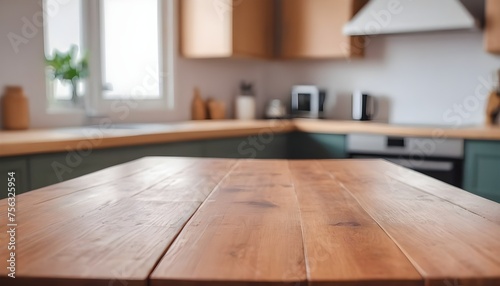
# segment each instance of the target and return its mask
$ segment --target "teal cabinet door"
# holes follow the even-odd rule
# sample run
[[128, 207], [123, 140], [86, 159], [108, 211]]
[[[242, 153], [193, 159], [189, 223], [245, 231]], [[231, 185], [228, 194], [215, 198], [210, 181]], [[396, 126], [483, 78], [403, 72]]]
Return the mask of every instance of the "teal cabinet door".
[[288, 149], [289, 157], [293, 159], [334, 159], [347, 158], [346, 135], [328, 134], [302, 133], [296, 132], [290, 134], [289, 144]]
[[31, 189], [36, 189], [61, 182], [81, 176], [112, 166], [130, 161], [139, 158], [141, 155], [136, 152], [122, 150], [111, 149], [107, 150], [94, 150], [88, 153], [81, 153], [74, 151], [64, 153], [33, 155], [30, 159]]
[[209, 140], [205, 141], [204, 146], [204, 157], [221, 158], [261, 159], [283, 159], [287, 158], [287, 134], [270, 134], [264, 134], [252, 136], [225, 139]]
[[86, 152], [72, 151], [63, 153], [35, 155], [30, 158], [31, 189], [36, 189], [71, 179], [113, 166], [148, 156], [171, 156], [200, 157], [203, 155], [202, 142], [184, 142], [164, 144], [136, 146], [132, 147], [117, 148], [97, 150], [93, 150]]
[[163, 144], [150, 145], [135, 147], [131, 148], [134, 150], [141, 153], [142, 157], [147, 156], [164, 156], [187, 157], [203, 157], [203, 141], [191, 141], [189, 142], [179, 142]]
[[15, 173], [15, 190], [16, 194], [20, 194], [29, 191], [29, 184], [28, 161], [25, 157], [14, 157], [12, 158], [0, 158], [0, 188], [1, 192], [0, 195], [0, 199], [6, 198], [8, 189], [8, 173], [13, 172]]
[[500, 203], [500, 141], [466, 141], [465, 148], [464, 177], [464, 188], [468, 191]]

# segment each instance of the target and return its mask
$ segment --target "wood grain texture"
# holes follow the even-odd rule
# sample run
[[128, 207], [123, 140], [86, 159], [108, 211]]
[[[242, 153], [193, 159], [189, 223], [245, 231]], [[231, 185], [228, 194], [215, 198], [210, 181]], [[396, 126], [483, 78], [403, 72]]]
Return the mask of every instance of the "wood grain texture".
[[[0, 285], [54, 285], [58, 286], [105, 285], [161, 286], [170, 285], [193, 286], [305, 285], [322, 286], [500, 286], [500, 206], [455, 188], [381, 160], [245, 160], [165, 158], [154, 157], [139, 160], [18, 196], [17, 261], [17, 279], [6, 279], [6, 260], [0, 260]], [[0, 216], [6, 218], [6, 200], [0, 200]], [[1, 242], [6, 240], [6, 227], [3, 222], [0, 228]], [[1, 247], [0, 257], [7, 257], [7, 248]]]
[[[352, 161], [326, 161], [321, 163], [356, 199], [363, 208], [384, 230], [403, 251], [426, 281], [426, 285], [452, 285], [473, 286], [500, 285], [500, 228], [498, 224], [479, 215], [461, 206], [411, 185], [420, 178], [408, 176], [404, 181], [392, 179], [391, 175], [387, 176], [385, 172], [398, 172], [393, 164], [385, 162], [354, 160]], [[496, 217], [500, 211], [498, 204], [495, 209]]]
[[274, 1], [270, 0], [252, 0], [250, 1], [242, 0], [233, 1], [232, 21], [233, 25], [232, 30], [232, 39], [233, 55], [240, 57], [272, 58], [274, 54]]
[[399, 166], [395, 164], [389, 168], [387, 168], [387, 162], [376, 160], [370, 161], [370, 165], [379, 166], [384, 170], [383, 175], [388, 179], [405, 183], [424, 192], [428, 193], [465, 209], [497, 224], [500, 225], [500, 213], [498, 210], [499, 204], [495, 202], [465, 191], [459, 188], [455, 187], [433, 178], [420, 173], [416, 171]]
[[[147, 285], [147, 279], [153, 268], [186, 222], [220, 181], [234, 165], [234, 160], [162, 158], [147, 158], [32, 192], [18, 197], [16, 217], [18, 222], [17, 235], [17, 279], [6, 278], [6, 260], [0, 262], [0, 280], [3, 285], [57, 285]], [[6, 218], [6, 200], [1, 200], [0, 204], [1, 216]], [[1, 224], [0, 229], [3, 242], [6, 234], [6, 224]], [[6, 257], [8, 249], [1, 247], [0, 257]]]
[[151, 278], [153, 286], [175, 285], [190, 286], [223, 285], [298, 285], [306, 281], [299, 208], [296, 196], [293, 188], [291, 175], [287, 170], [287, 161], [273, 161], [241, 160], [237, 166], [208, 198], [189, 222], [153, 272]]
[[324, 170], [318, 161], [290, 161], [290, 168], [293, 175], [293, 181], [299, 202], [302, 220], [303, 236], [309, 285], [356, 285], [353, 283], [363, 283], [359, 285], [382, 286], [396, 285], [401, 286], [410, 285], [415, 286], [422, 285], [422, 278], [399, 248], [392, 240], [364, 210], [352, 195], [347, 191]]
[[359, 57], [364, 55], [364, 42], [362, 37], [351, 37], [343, 35], [342, 31], [343, 27], [367, 1], [353, 0], [281, 0], [281, 23], [280, 28], [282, 33], [280, 47], [280, 56], [283, 58], [340, 58]]
[[500, 1], [496, 0], [486, 0], [486, 6], [485, 19], [486, 17], [485, 26], [485, 47], [488, 52], [499, 54], [500, 52]]
[[180, 10], [180, 49], [183, 56], [189, 58], [216, 58], [239, 57], [262, 58], [271, 58], [274, 52], [273, 31], [274, 1], [270, 0], [235, 1], [229, 0], [208, 1], [204, 0], [179, 0]]

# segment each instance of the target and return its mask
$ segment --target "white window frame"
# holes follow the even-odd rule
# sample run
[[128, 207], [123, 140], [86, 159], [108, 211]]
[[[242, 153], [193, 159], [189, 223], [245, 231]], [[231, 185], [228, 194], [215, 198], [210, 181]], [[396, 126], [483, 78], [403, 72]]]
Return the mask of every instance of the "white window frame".
[[[148, 120], [156, 120], [167, 111], [173, 111], [175, 104], [175, 88], [174, 84], [175, 64], [174, 58], [175, 44], [174, 30], [175, 26], [175, 1], [171, 0], [158, 0], [159, 10], [159, 51], [160, 91], [160, 99], [105, 99], [103, 95], [103, 73], [102, 58], [103, 46], [101, 24], [102, 1], [98, 0], [84, 0], [82, 4], [83, 22], [81, 26], [85, 28], [82, 32], [82, 49], [89, 52], [89, 77], [85, 80], [86, 88], [86, 93], [84, 97], [84, 101], [85, 113], [104, 115], [116, 120], [127, 121], [127, 118], [123, 118], [123, 108], [128, 107], [127, 114], [139, 114], [141, 119]], [[78, 110], [80, 108], [74, 107], [69, 107], [64, 100], [55, 100], [58, 102], [50, 104], [48, 111], [67, 112]]]
[[[53, 82], [54, 80], [50, 78], [49, 73], [49, 68], [45, 66], [44, 74], [45, 72], [45, 79], [47, 99], [48, 104], [47, 111], [49, 114], [53, 114], [81, 112], [80, 108], [75, 107], [71, 99], [61, 99], [56, 97], [52, 88], [54, 83]], [[86, 31], [81, 31], [81, 42], [82, 46], [78, 49], [85, 49], [85, 35]], [[45, 35], [44, 40], [44, 58], [46, 55], [47, 49], [47, 38]], [[86, 93], [88, 93], [87, 86], [87, 79], [83, 79], [83, 84], [86, 89]], [[82, 9], [84, 9], [85, 4], [85, 0], [81, 1]], [[81, 27], [85, 24], [83, 19], [84, 15], [82, 15], [81, 21], [82, 19]], [[45, 0], [42, 4], [43, 9], [46, 9]], [[44, 12], [44, 17], [48, 16], [48, 13]], [[44, 18], [44, 25], [46, 24], [46, 19]]]

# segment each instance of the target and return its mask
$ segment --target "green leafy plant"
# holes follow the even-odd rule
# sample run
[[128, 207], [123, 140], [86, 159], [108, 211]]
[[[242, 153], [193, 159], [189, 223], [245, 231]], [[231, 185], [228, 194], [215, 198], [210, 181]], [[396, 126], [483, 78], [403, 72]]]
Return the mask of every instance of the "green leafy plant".
[[84, 79], [89, 76], [88, 61], [88, 56], [87, 54], [78, 61], [77, 56], [78, 46], [73, 45], [68, 52], [64, 53], [57, 50], [55, 50], [53, 57], [46, 57], [46, 65], [50, 68], [50, 72], [53, 79], [58, 79], [62, 81], [66, 81], [70, 83], [72, 90], [72, 101], [77, 104], [78, 100], [78, 84], [80, 80]]

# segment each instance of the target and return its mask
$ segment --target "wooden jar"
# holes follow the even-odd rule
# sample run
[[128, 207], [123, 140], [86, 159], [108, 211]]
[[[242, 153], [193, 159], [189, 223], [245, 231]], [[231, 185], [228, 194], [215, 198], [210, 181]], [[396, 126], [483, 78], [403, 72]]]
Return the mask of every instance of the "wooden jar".
[[27, 97], [24, 94], [22, 87], [16, 86], [6, 86], [4, 95], [2, 98], [2, 114], [3, 128], [7, 130], [24, 130], [29, 128], [30, 117], [29, 116], [29, 106]]
[[212, 99], [209, 99], [207, 102], [209, 118], [213, 120], [222, 120], [226, 118], [226, 107], [224, 103], [224, 102]]
[[201, 97], [200, 92], [198, 88], [195, 88], [194, 93], [194, 95], [192, 103], [192, 120], [205, 120], [207, 117], [207, 109], [205, 105], [205, 103]]

